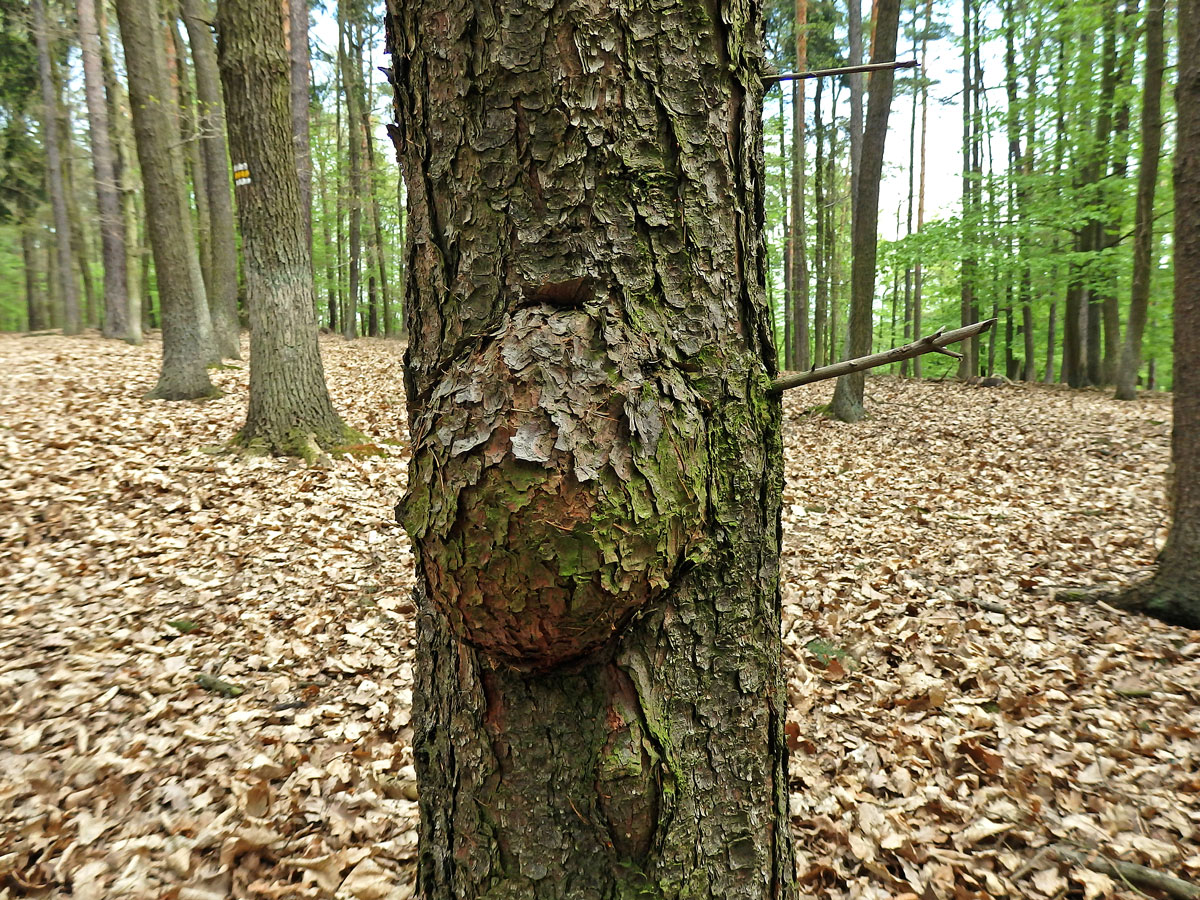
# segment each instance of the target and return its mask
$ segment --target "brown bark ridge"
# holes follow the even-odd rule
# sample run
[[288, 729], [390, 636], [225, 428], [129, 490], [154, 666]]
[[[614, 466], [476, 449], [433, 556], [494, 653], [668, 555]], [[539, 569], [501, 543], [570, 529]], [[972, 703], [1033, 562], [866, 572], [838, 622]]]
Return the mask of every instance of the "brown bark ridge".
[[240, 331], [238, 315], [238, 273], [235, 224], [226, 140], [225, 116], [214, 42], [211, 26], [212, 11], [207, 0], [181, 0], [181, 15], [188, 33], [195, 73], [200, 145], [205, 176], [210, 225], [210, 275], [208, 283], [208, 301], [217, 350], [223, 359], [240, 359]]
[[397, 508], [418, 556], [418, 670], [413, 730], [422, 810], [417, 888], [422, 898], [794, 898], [779, 633], [778, 542], [781, 459], [779, 403], [766, 395], [776, 364], [765, 297], [760, 22], [756, 3], [634, 5], [572, 0], [553, 5], [513, 0], [498, 18], [462, 0], [389, 0], [387, 21], [408, 204], [408, 345], [405, 370], [413, 445], [409, 493]]
[[[849, 358], [865, 356], [871, 349], [878, 232], [878, 208], [884, 149], [891, 103], [894, 74], [893, 69], [881, 69], [870, 74], [867, 120], [863, 138], [856, 194], [853, 201]], [[863, 404], [865, 377], [861, 371], [839, 378], [830, 407], [830, 414], [842, 421], [855, 423], [865, 416]], [[894, 59], [897, 45], [900, 0], [878, 0], [872, 63]]]
[[163, 356], [158, 384], [147, 396], [152, 399], [181, 400], [215, 395], [206, 366], [212, 355], [211, 333], [197, 254], [184, 197], [181, 139], [168, 81], [165, 52], [161, 38], [157, 5], [151, 0], [115, 0], [124, 49], [135, 137], [144, 188], [146, 223], [155, 264], [163, 330]]
[[239, 165], [237, 198], [250, 322], [250, 393], [247, 420], [236, 441], [248, 447], [315, 460], [323, 449], [345, 444], [350, 435], [329, 398], [319, 350], [314, 288], [307, 230], [301, 207], [290, 111], [289, 60], [285, 47], [283, 12], [277, 0], [220, 0], [218, 9], [219, 65], [228, 111], [230, 148]]
[[1163, 0], [1148, 0], [1146, 14], [1146, 71], [1141, 118], [1141, 151], [1136, 198], [1133, 261], [1128, 322], [1117, 378], [1116, 399], [1135, 400], [1137, 375], [1141, 367], [1142, 343], [1147, 320], [1152, 270], [1154, 203], [1162, 135], [1161, 97], [1164, 72]]
[[78, 289], [73, 272], [71, 235], [58, 126], [56, 120], [58, 101], [51, 69], [51, 61], [46, 13], [43, 0], [32, 0], [31, 6], [37, 50], [42, 101], [42, 134], [47, 160], [47, 178], [51, 199], [55, 236], [57, 285], [64, 311], [63, 332], [69, 335], [78, 334], [81, 330]]
[[123, 222], [121, 216], [101, 62], [100, 42], [94, 0], [79, 0], [76, 8], [85, 80], [85, 97], [87, 108], [104, 271], [104, 298], [105, 310], [103, 332], [104, 337], [129, 339], [129, 311]]
[[1158, 559], [1157, 571], [1151, 581], [1134, 591], [1131, 599], [1146, 612], [1165, 621], [1200, 629], [1200, 539], [1200, 366], [1195, 361], [1200, 358], [1200, 1], [1181, 0], [1178, 10], [1179, 60], [1176, 94], [1177, 140], [1174, 174], [1175, 207], [1174, 216], [1175, 257], [1172, 457], [1175, 469], [1172, 491], [1173, 514], [1168, 539]]

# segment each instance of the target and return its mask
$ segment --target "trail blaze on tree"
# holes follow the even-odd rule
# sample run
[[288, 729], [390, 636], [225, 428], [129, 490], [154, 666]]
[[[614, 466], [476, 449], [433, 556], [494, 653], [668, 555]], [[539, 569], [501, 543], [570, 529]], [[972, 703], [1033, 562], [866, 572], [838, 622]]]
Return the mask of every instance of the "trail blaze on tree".
[[775, 368], [763, 288], [760, 23], [754, 3], [680, 4], [513, 2], [495, 14], [465, 2], [389, 2], [388, 30], [409, 209], [407, 386], [413, 447], [409, 493], [398, 509], [418, 555], [418, 657], [414, 749], [421, 790], [420, 890], [425, 897], [787, 897], [793, 895], [777, 584], [781, 463], [779, 403], [766, 395]]

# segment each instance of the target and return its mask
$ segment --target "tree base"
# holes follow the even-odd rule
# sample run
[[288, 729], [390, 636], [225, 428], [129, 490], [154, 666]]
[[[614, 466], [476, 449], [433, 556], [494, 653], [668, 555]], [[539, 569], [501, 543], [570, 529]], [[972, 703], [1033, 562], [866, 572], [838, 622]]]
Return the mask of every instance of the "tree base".
[[1057, 591], [1054, 598], [1066, 601], [1103, 603], [1123, 611], [1143, 614], [1172, 625], [1200, 630], [1200, 576], [1187, 575], [1173, 578], [1161, 570], [1121, 589], [1102, 587]]
[[144, 395], [144, 399], [151, 400], [177, 401], [214, 399], [223, 396], [223, 392], [210, 383], [205, 386], [190, 387], [186, 388], [174, 385], [165, 385], [161, 383], [152, 390]]
[[298, 457], [310, 465], [329, 466], [333, 461], [329, 454], [347, 446], [357, 446], [367, 443], [366, 436], [354, 429], [339, 422], [335, 428], [320, 431], [295, 429], [280, 433], [247, 425], [229, 441], [230, 448], [249, 457], [277, 456], [282, 457]]

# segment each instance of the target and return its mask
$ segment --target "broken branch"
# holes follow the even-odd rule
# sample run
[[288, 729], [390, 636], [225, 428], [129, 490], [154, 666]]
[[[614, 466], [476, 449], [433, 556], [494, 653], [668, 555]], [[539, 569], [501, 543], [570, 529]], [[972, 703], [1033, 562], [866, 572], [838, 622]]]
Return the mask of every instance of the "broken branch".
[[762, 84], [767, 87], [780, 82], [792, 80], [817, 78], [838, 75], [860, 73], [867, 73], [887, 69], [903, 69], [918, 68], [918, 63], [915, 59], [905, 61], [892, 61], [807, 71], [799, 73], [787, 73], [767, 75], [762, 78]]
[[1094, 851], [1083, 851], [1061, 844], [1055, 844], [1050, 848], [1054, 855], [1065, 862], [1082, 866], [1139, 887], [1156, 889], [1181, 900], [1200, 900], [1200, 886], [1165, 873], [1140, 865], [1107, 858]]
[[767, 391], [772, 394], [803, 385], [893, 363], [934, 352], [961, 358], [961, 354], [944, 350], [945, 346], [982, 334], [994, 325], [997, 320], [993, 318], [947, 332], [941, 329], [912, 343], [875, 354], [845, 361], [804, 372], [780, 377], [775, 380]]

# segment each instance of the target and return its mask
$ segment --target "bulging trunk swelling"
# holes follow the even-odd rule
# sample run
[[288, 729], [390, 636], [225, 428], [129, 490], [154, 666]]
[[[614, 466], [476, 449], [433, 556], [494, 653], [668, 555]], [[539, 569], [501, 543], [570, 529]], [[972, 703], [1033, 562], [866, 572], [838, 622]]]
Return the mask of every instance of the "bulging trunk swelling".
[[302, 213], [290, 114], [289, 59], [285, 48], [283, 12], [277, 0], [221, 0], [218, 15], [220, 72], [228, 109], [230, 149], [244, 169], [237, 187], [250, 325], [250, 396], [247, 420], [237, 439], [247, 445], [258, 442], [277, 454], [316, 457], [320, 449], [345, 444], [348, 434], [329, 397], [320, 355], [307, 225]]
[[148, 396], [153, 399], [180, 400], [210, 396], [217, 392], [209, 380], [206, 366], [213, 356], [211, 331], [198, 258], [184, 197], [181, 140], [176, 114], [165, 99], [171, 96], [167, 79], [165, 52], [157, 26], [159, 20], [155, 5], [144, 0], [117, 0], [116, 5], [125, 53], [135, 137], [144, 188], [147, 228], [154, 257], [160, 300], [163, 331], [163, 359], [158, 383]]
[[754, 8], [725, 3], [647, 11], [565, 1], [550, 11], [519, 0], [483, 27], [468, 27], [469, 8], [390, 0], [388, 24], [409, 209], [407, 386], [414, 449], [409, 493], [398, 508], [418, 556], [418, 664], [413, 743], [422, 798], [418, 890], [423, 898], [524, 897], [794, 897], [789, 821], [777, 579], [781, 455], [779, 406], [765, 394], [775, 362], [764, 295], [759, 23]]

